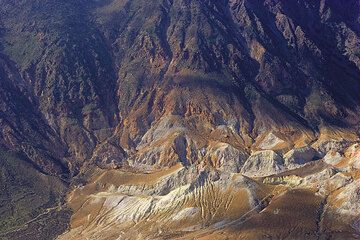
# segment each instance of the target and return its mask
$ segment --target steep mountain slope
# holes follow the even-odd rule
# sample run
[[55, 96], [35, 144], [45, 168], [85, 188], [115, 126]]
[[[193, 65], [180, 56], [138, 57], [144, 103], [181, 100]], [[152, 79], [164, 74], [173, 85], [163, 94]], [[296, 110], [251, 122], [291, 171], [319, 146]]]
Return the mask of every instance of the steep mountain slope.
[[[276, 238], [291, 238], [348, 237], [358, 233], [358, 214], [353, 215], [346, 204], [359, 200], [359, 157], [357, 148], [360, 134], [360, 1], [310, 0], [295, 1], [275, 0], [154, 0], [148, 3], [141, 0], [79, 0], [24, 0], [20, 1], [0, 0], [0, 117], [0, 145], [4, 152], [17, 152], [24, 163], [42, 176], [46, 175], [71, 192], [66, 198], [73, 213], [69, 232], [61, 237], [78, 239], [93, 236], [101, 232], [105, 239], [154, 237], [221, 238], [222, 233], [228, 236], [253, 239], [268, 236]], [[54, 193], [55, 201], [42, 209], [50, 208], [63, 201], [64, 193], [63, 189]], [[303, 226], [289, 226], [281, 230], [275, 230], [289, 219], [304, 222]], [[291, 200], [309, 209], [309, 216], [303, 216], [298, 206], [288, 205]], [[337, 213], [343, 221], [330, 226], [325, 214], [332, 220]], [[267, 213], [290, 209], [278, 218]], [[40, 186], [39, 180], [33, 179], [33, 184]], [[360, 206], [355, 205], [350, 209], [358, 211]]]

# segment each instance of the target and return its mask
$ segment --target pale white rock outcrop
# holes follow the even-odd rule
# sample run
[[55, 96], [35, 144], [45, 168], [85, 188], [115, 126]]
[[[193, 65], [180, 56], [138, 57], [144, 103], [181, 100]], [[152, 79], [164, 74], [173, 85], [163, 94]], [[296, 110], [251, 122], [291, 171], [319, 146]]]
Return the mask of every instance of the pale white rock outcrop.
[[[194, 174], [193, 170], [188, 170], [182, 167], [182, 169], [159, 180], [155, 185], [145, 188], [142, 186], [130, 186], [138, 189], [135, 191], [130, 191], [126, 193], [126, 189], [115, 189], [111, 187], [106, 191], [91, 194], [81, 207], [80, 211], [86, 213], [100, 205], [101, 209], [94, 215], [90, 214], [84, 217], [86, 224], [80, 225], [63, 235], [58, 239], [77, 239], [70, 237], [75, 236], [80, 232], [84, 231], [87, 236], [81, 235], [85, 239], [100, 239], [106, 230], [110, 230], [109, 225], [115, 229], [123, 224], [136, 224], [148, 219], [158, 220], [160, 216], [162, 220], [168, 222], [186, 220], [194, 218], [200, 213], [202, 218], [210, 219], [217, 214], [217, 210], [215, 206], [222, 202], [229, 203], [233, 200], [233, 194], [240, 190], [245, 191], [246, 195], [244, 201], [248, 201], [249, 207], [257, 207], [259, 203], [259, 199], [257, 195], [258, 188], [258, 184], [254, 181], [238, 174], [219, 173], [218, 177], [214, 178], [214, 171], [202, 171]], [[183, 179], [176, 182], [172, 182], [173, 186], [168, 189], [163, 195], [156, 195], [152, 193], [159, 191], [158, 187], [165, 181], [169, 183], [169, 179], [178, 180], [179, 174], [182, 176], [188, 175], [189, 179]], [[228, 195], [222, 193], [230, 189], [232, 194]], [[83, 218], [80, 214], [79, 218]], [[145, 239], [141, 237], [138, 239]]]
[[271, 150], [266, 150], [262, 151], [259, 151], [252, 154], [246, 161], [244, 165], [241, 170], [241, 171], [244, 175], [249, 176], [260, 177], [267, 176], [281, 172], [284, 170], [283, 160], [281, 156], [280, 156], [275, 152]]
[[215, 147], [211, 148], [208, 152], [208, 156], [213, 159], [217, 159], [218, 165], [218, 169], [221, 171], [233, 173], [238, 173], [241, 169], [241, 168], [245, 161], [248, 157], [248, 155], [246, 152], [239, 150], [235, 148], [229, 144], [225, 143], [218, 143]]
[[334, 165], [338, 164], [343, 158], [343, 157], [339, 152], [331, 150], [332, 151], [330, 151], [325, 155], [323, 159], [325, 163], [329, 164]]
[[157, 123], [150, 128], [145, 134], [142, 138], [137, 148], [140, 149], [145, 146], [150, 144], [158, 140], [166, 137], [175, 133], [183, 133], [187, 131], [187, 128], [178, 120], [178, 116], [171, 115], [163, 117], [163, 118]]
[[161, 178], [157, 182], [152, 185], [143, 184], [141, 185], [122, 185], [118, 187], [117, 192], [122, 194], [129, 195], [142, 195], [144, 194], [154, 196], [162, 196], [167, 194], [175, 189], [180, 187], [197, 181], [201, 181], [204, 176], [198, 173], [196, 166], [192, 166], [185, 168], [185, 166], [170, 174]]
[[353, 157], [359, 156], [360, 154], [360, 144], [356, 143], [358, 144], [354, 144], [347, 148], [346, 153], [347, 156], [352, 158]]
[[352, 181], [353, 181], [351, 177], [349, 176], [344, 175], [344, 174], [340, 172], [338, 173], [337, 173], [328, 180], [327, 183], [330, 183], [334, 188], [338, 189], [343, 187], [350, 183]]
[[199, 213], [200, 209], [196, 207], [187, 207], [189, 208], [185, 208], [179, 212], [173, 215], [172, 220], [182, 220], [188, 218], [194, 217], [195, 215]]
[[266, 150], [271, 149], [277, 146], [277, 145], [284, 144], [285, 142], [285, 141], [275, 135], [274, 133], [270, 132], [261, 142], [258, 147], [263, 150]]
[[308, 186], [312, 184], [321, 185], [323, 184], [323, 182], [329, 179], [336, 174], [335, 170], [331, 168], [326, 168], [328, 169], [325, 169], [320, 172], [315, 173], [305, 177], [303, 180], [303, 184], [304, 186]]
[[347, 153], [350, 159], [349, 161], [349, 165], [356, 169], [360, 169], [360, 144], [354, 144], [348, 148]]
[[344, 187], [342, 192], [337, 196], [337, 201], [338, 199], [340, 203], [341, 202], [340, 206], [337, 208], [340, 213], [352, 216], [352, 215], [357, 216], [360, 214], [360, 180], [356, 180], [349, 184]]
[[186, 135], [181, 133], [173, 133], [172, 135], [164, 138], [161, 143], [155, 143], [152, 145], [146, 146], [142, 145], [136, 150], [138, 150], [136, 154], [130, 158], [128, 160], [129, 165], [135, 168], [143, 170], [151, 170], [155, 166], [169, 166], [177, 162], [181, 162], [185, 166], [190, 165], [190, 161], [196, 161], [200, 155], [200, 151], [193, 140]]

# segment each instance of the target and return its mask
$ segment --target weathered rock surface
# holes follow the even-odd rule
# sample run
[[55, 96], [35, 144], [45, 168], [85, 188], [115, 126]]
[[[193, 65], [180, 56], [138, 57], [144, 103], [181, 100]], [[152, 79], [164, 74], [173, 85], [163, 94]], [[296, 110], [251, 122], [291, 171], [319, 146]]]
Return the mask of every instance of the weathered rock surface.
[[249, 157], [242, 168], [241, 171], [244, 175], [258, 177], [262, 176], [266, 176], [278, 173], [284, 170], [284, 161], [281, 156], [280, 156], [273, 151], [271, 150], [266, 150], [262, 151], [256, 152]]
[[311, 161], [316, 159], [318, 154], [317, 154], [316, 150], [310, 147], [307, 146], [305, 147], [293, 149], [288, 152], [284, 155], [284, 159], [286, 167], [292, 169], [290, 168], [295, 168], [300, 166], [298, 165], [302, 165], [310, 162]]
[[354, 168], [359, 170], [360, 168], [360, 146], [359, 144], [355, 144], [348, 148], [346, 155], [349, 159], [349, 162], [350, 166]]
[[[139, 185], [121, 186], [117, 188], [111, 184], [108, 188], [103, 182], [97, 182], [100, 188], [92, 190], [90, 185], [75, 189], [69, 198], [69, 204], [74, 207], [75, 212], [73, 216], [71, 230], [58, 238], [61, 239], [72, 239], [92, 237], [104, 239], [114, 235], [121, 237], [135, 239], [139, 238], [143, 235], [138, 232], [131, 236], [125, 233], [138, 225], [147, 222], [156, 229], [166, 222], [170, 225], [177, 224], [176, 229], [184, 229], [195, 224], [203, 225], [216, 223], [224, 216], [228, 216], [230, 220], [240, 212], [253, 208], [259, 208], [258, 184], [250, 179], [226, 173], [220, 174], [217, 179], [213, 177], [214, 172], [202, 171], [194, 173], [192, 169], [182, 168], [162, 178], [158, 178], [153, 185], [149, 182]], [[179, 174], [187, 175], [187, 178], [180, 178]], [[96, 215], [92, 214], [94, 209], [99, 209]], [[91, 195], [82, 194], [91, 190]], [[136, 180], [141, 180], [142, 176], [138, 175]], [[156, 231], [151, 234], [162, 234]], [[167, 187], [164, 192], [164, 183]], [[148, 228], [150, 234], [152, 228]]]
[[338, 152], [331, 150], [333, 151], [330, 151], [325, 155], [323, 159], [324, 161], [325, 162], [329, 164], [334, 165], [338, 164], [343, 158], [343, 156]]
[[218, 143], [213, 147], [206, 153], [205, 157], [207, 156], [211, 161], [214, 165], [216, 167], [221, 171], [229, 173], [236, 173], [240, 172], [241, 168], [244, 164], [247, 158], [248, 158], [248, 154], [242, 150], [237, 149], [230, 145], [225, 143]]
[[261, 142], [258, 147], [263, 150], [273, 150], [271, 149], [275, 148], [280, 145], [286, 144], [286, 142], [282, 139], [275, 135], [274, 133], [270, 132]]
[[338, 206], [338, 211], [346, 215], [358, 216], [359, 215], [360, 203], [360, 180], [356, 180], [344, 187], [343, 191], [337, 196], [337, 200], [341, 202], [339, 208]]

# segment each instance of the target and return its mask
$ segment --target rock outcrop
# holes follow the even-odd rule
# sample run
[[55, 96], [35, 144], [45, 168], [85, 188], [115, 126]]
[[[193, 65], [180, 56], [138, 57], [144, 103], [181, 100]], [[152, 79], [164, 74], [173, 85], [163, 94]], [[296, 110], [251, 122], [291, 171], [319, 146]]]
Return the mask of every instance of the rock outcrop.
[[306, 147], [292, 149], [284, 155], [284, 159], [286, 167], [292, 169], [290, 168], [295, 168], [307, 163], [318, 158], [316, 150], [310, 147], [306, 146]]
[[271, 150], [266, 150], [262, 151], [256, 152], [249, 157], [246, 161], [244, 165], [241, 170], [241, 173], [248, 176], [259, 177], [266, 176], [274, 174], [279, 173], [285, 169], [284, 166], [284, 162], [283, 158]]

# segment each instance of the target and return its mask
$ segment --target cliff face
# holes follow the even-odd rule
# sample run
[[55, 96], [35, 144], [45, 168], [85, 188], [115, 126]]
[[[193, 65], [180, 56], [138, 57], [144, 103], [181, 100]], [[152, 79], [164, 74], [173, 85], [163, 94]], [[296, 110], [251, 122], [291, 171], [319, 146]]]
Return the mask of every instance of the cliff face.
[[[209, 175], [227, 172], [265, 177], [272, 174], [295, 169], [335, 151], [344, 156], [347, 148], [359, 140], [360, 102], [360, 77], [359, 1], [311, 0], [296, 1], [268, 0], [263, 1], [243, 0], [155, 0], [148, 2], [141, 0], [72, 1], [68, 0], [26, 0], [18, 1], [0, 0], [0, 146], [6, 152], [17, 152], [25, 162], [41, 174], [51, 175], [68, 183], [87, 182], [93, 171], [110, 171], [115, 168], [138, 173], [160, 171], [176, 167], [179, 163], [185, 168], [206, 169]], [[192, 169], [181, 182], [186, 184], [201, 174]], [[170, 185], [167, 190], [178, 187]]]

